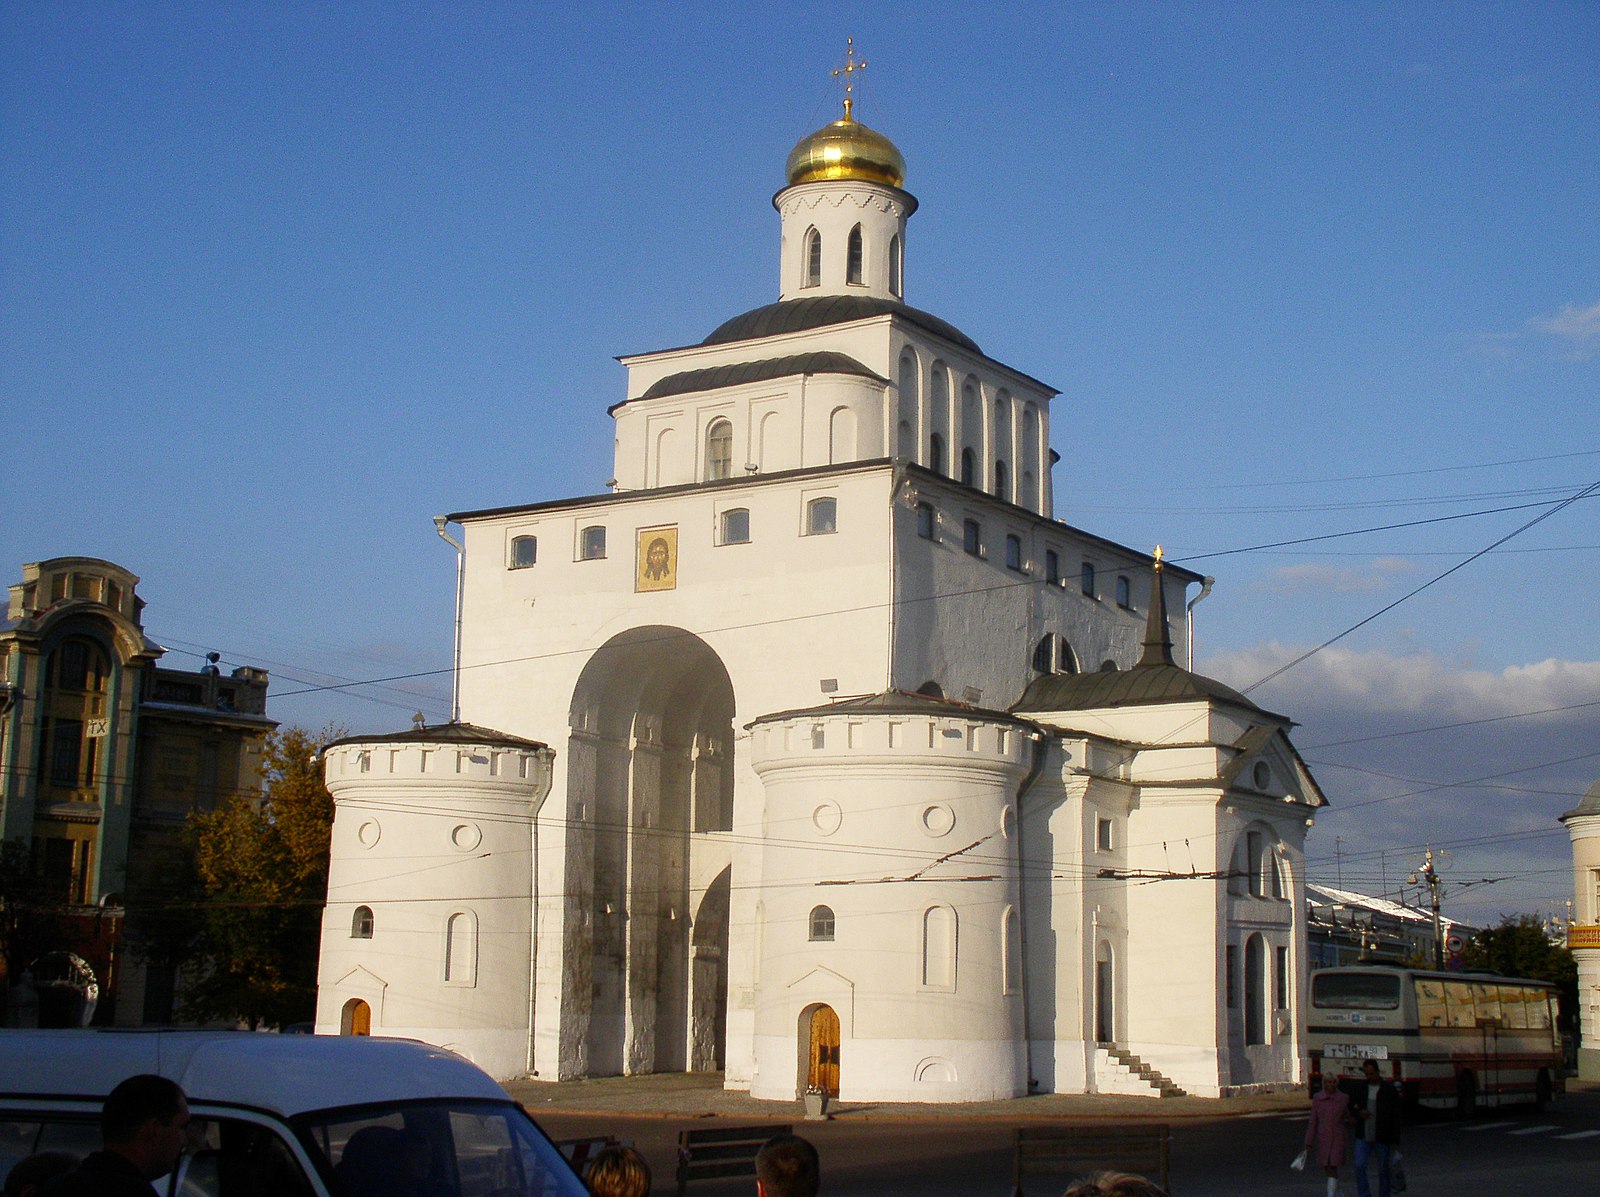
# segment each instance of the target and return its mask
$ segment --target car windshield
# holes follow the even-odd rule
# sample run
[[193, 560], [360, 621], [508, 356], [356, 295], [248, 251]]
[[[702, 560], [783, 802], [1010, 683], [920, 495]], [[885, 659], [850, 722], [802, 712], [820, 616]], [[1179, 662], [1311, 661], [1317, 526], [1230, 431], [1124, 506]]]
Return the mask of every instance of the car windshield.
[[584, 1186], [559, 1152], [518, 1107], [506, 1102], [438, 1101], [327, 1111], [295, 1119], [297, 1127], [313, 1152], [321, 1156], [320, 1166], [346, 1197], [584, 1197]]

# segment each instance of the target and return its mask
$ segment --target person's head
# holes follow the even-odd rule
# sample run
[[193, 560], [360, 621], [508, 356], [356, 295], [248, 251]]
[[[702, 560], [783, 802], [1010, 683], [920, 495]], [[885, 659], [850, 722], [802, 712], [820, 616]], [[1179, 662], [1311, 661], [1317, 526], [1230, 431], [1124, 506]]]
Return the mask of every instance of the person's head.
[[1339, 1079], [1336, 1073], [1329, 1072], [1322, 1073], [1322, 1088], [1324, 1092], [1331, 1093], [1338, 1091], [1339, 1087]]
[[642, 1155], [630, 1147], [608, 1146], [596, 1153], [584, 1173], [585, 1184], [592, 1197], [648, 1197], [651, 1186], [651, 1173]]
[[650, 568], [658, 574], [664, 573], [667, 567], [669, 558], [669, 547], [667, 541], [659, 537], [652, 540], [647, 548], [647, 560]]
[[1168, 1197], [1165, 1191], [1144, 1177], [1128, 1173], [1104, 1171], [1092, 1175], [1068, 1188], [1062, 1197]]
[[1369, 1060], [1365, 1060], [1362, 1064], [1362, 1071], [1366, 1081], [1370, 1084], [1379, 1082], [1381, 1078], [1379, 1067], [1375, 1061]]
[[781, 1134], [770, 1139], [761, 1149], [756, 1158], [757, 1189], [759, 1197], [816, 1197], [820, 1187], [820, 1171], [817, 1151], [809, 1141], [793, 1134]]
[[23, 1158], [14, 1165], [6, 1177], [4, 1185], [4, 1197], [33, 1197], [50, 1182], [74, 1170], [79, 1163], [77, 1155], [62, 1151], [42, 1151]]
[[104, 1147], [128, 1159], [146, 1179], [154, 1179], [172, 1171], [185, 1145], [185, 1133], [190, 1119], [185, 1094], [176, 1083], [164, 1077], [145, 1074], [127, 1078], [113, 1089], [102, 1106], [101, 1127]]

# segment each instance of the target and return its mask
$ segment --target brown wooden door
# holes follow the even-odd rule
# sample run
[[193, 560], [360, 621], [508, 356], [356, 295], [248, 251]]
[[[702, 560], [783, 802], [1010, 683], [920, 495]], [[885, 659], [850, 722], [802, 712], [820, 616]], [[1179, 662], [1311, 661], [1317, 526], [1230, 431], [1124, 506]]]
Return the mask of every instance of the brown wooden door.
[[370, 1036], [371, 1032], [371, 1013], [370, 1006], [364, 1001], [357, 999], [350, 1004], [349, 1011], [349, 1028], [347, 1033], [351, 1035]]
[[837, 1097], [839, 1092], [840, 1046], [840, 1023], [837, 1014], [831, 1007], [824, 1005], [815, 1009], [811, 1015], [809, 1032], [810, 1044], [807, 1088], [816, 1088], [833, 1097]]

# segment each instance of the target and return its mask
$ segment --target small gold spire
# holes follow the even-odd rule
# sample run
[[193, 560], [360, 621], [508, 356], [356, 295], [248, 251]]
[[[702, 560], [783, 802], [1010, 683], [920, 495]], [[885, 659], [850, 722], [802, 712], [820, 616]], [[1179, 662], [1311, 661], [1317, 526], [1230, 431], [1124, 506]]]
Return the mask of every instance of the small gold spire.
[[1154, 568], [1159, 571], [1162, 567], [1162, 563], [1165, 554], [1163, 548], [1158, 544], [1155, 548], [1153, 554]]
[[846, 84], [843, 102], [843, 120], [849, 122], [853, 120], [853, 84], [852, 75], [865, 69], [868, 64], [864, 58], [857, 62], [853, 45], [853, 37], [847, 37], [847, 51], [844, 66], [832, 70], [832, 76], [836, 79], [843, 76]]

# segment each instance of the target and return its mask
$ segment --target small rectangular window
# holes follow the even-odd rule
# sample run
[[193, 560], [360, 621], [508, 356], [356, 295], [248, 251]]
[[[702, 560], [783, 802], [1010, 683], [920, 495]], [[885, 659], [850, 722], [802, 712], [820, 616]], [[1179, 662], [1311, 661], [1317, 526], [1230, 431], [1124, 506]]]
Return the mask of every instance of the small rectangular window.
[[1287, 947], [1280, 946], [1276, 947], [1275, 991], [1275, 1008], [1280, 1011], [1288, 1010], [1289, 976], [1289, 952]]
[[937, 514], [932, 504], [924, 502], [919, 502], [916, 507], [917, 533], [922, 539], [937, 540]]
[[1045, 579], [1049, 584], [1057, 585], [1061, 582], [1059, 554], [1053, 550], [1047, 550], [1045, 554]]
[[1119, 575], [1116, 580], [1116, 602], [1119, 607], [1125, 609], [1131, 609], [1131, 584], [1128, 577]]
[[963, 544], [964, 552], [981, 557], [983, 549], [981, 524], [977, 521], [972, 519], [966, 519], [963, 526]]
[[744, 544], [750, 542], [750, 521], [748, 508], [735, 508], [723, 512], [720, 521], [720, 543], [725, 545]]
[[1096, 597], [1096, 575], [1095, 566], [1089, 562], [1083, 562], [1081, 569], [1080, 582], [1082, 593], [1086, 596], [1092, 598]]
[[584, 560], [604, 559], [606, 555], [606, 528], [602, 526], [590, 526], [582, 530], [580, 541], [580, 557]]
[[533, 536], [518, 536], [513, 538], [511, 545], [511, 559], [510, 568], [515, 569], [527, 568], [536, 564], [537, 558], [537, 538]]
[[1100, 817], [1097, 820], [1097, 832], [1096, 841], [1098, 850], [1102, 852], [1111, 852], [1114, 846], [1113, 822], [1110, 818]]
[[1014, 534], [1006, 534], [1006, 567], [1011, 570], [1021, 572], [1023, 568], [1022, 543], [1020, 537]]

